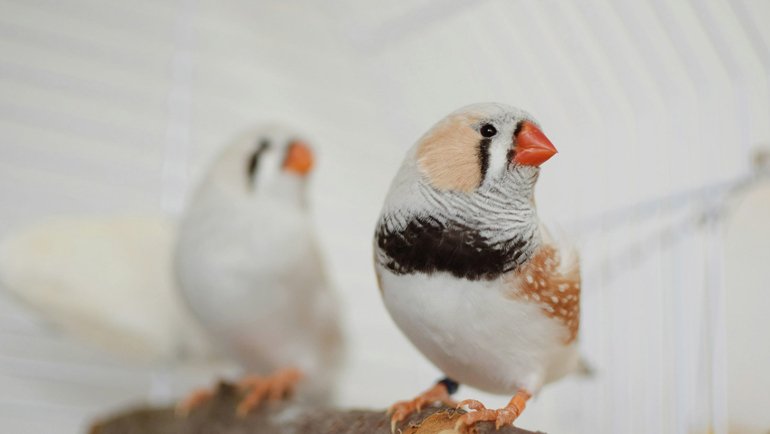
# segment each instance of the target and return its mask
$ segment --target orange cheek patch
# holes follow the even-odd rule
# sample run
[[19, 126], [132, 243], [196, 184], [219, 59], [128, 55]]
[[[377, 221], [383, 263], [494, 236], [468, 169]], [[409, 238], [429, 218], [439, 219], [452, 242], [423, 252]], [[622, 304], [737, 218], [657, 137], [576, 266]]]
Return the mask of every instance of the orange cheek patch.
[[481, 181], [481, 165], [478, 153], [480, 136], [472, 126], [478, 119], [467, 115], [456, 115], [442, 121], [431, 129], [419, 142], [417, 155], [418, 165], [430, 182], [432, 186], [438, 189], [466, 192], [470, 192], [477, 188]]
[[511, 285], [516, 289], [510, 294], [512, 298], [526, 300], [539, 304], [542, 310], [547, 316], [558, 320], [566, 327], [569, 333], [565, 344], [574, 341], [578, 333], [580, 318], [580, 299], [581, 285], [579, 271], [576, 260], [575, 266], [566, 272], [560, 271], [561, 260], [557, 251], [552, 246], [542, 246], [528, 263], [512, 274]]

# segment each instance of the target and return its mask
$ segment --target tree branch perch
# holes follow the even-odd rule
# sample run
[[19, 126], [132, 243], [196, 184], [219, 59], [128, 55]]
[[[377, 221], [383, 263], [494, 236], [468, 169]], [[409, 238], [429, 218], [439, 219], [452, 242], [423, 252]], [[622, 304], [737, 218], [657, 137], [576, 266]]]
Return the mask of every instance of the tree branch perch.
[[[383, 411], [361, 410], [339, 410], [327, 408], [312, 407], [292, 402], [268, 403], [244, 418], [237, 417], [234, 411], [240, 396], [235, 386], [221, 382], [214, 398], [185, 417], [176, 416], [173, 408], [144, 408], [126, 412], [95, 424], [89, 434], [379, 434], [391, 434], [389, 417]], [[465, 411], [442, 407], [434, 407], [423, 410], [398, 425], [396, 431], [405, 434], [454, 434], [455, 420]], [[531, 434], [535, 433], [510, 426], [496, 431], [492, 423], [484, 422], [475, 426], [475, 434]]]

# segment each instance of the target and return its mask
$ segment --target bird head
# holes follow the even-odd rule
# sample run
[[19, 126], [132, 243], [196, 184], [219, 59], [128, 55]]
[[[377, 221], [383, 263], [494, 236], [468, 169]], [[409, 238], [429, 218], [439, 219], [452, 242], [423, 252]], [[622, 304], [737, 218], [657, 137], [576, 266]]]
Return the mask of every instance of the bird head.
[[265, 198], [290, 203], [305, 204], [307, 178], [313, 168], [314, 160], [312, 149], [300, 134], [288, 128], [277, 125], [266, 125], [243, 134], [224, 150], [212, 166], [204, 184], [219, 186], [220, 191], [224, 189], [254, 198]]
[[438, 213], [463, 215], [475, 220], [479, 209], [491, 210], [488, 204], [493, 203], [500, 213], [521, 215], [523, 204], [534, 210], [534, 189], [539, 173], [539, 167], [557, 152], [532, 116], [524, 111], [507, 105], [495, 103], [480, 103], [464, 107], [446, 116], [427, 131], [410, 150], [392, 184], [383, 208], [383, 214], [403, 214], [434, 215]]
[[534, 188], [541, 165], [556, 153], [556, 149], [546, 137], [532, 116], [521, 110], [502, 104], [484, 103], [464, 107], [446, 116], [425, 133], [409, 151], [387, 195], [376, 231], [377, 259], [380, 264], [398, 272], [406, 270], [448, 271], [457, 276], [472, 278], [491, 278], [526, 262], [533, 254], [541, 240], [534, 198]]
[[436, 190], [470, 193], [480, 189], [490, 188], [504, 182], [515, 182], [514, 173], [526, 178], [536, 177], [540, 165], [556, 154], [557, 150], [543, 133], [538, 124], [528, 113], [507, 105], [492, 103], [481, 103], [464, 107], [450, 114], [433, 126], [417, 143], [414, 156], [419, 171], [427, 182]]

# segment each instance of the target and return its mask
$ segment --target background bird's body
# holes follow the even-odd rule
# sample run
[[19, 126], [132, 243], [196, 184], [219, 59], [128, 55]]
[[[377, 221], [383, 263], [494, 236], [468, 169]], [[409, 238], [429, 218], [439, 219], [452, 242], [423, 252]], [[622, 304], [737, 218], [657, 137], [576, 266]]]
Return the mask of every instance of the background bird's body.
[[[524, 403], [545, 384], [579, 368], [576, 340], [579, 323], [580, 276], [576, 256], [558, 246], [541, 226], [534, 203], [534, 189], [539, 173], [538, 166], [557, 152], [527, 113], [501, 104], [478, 104], [458, 110], [435, 125], [409, 152], [389, 191], [375, 234], [375, 264], [385, 305], [402, 332], [452, 381], [490, 392], [516, 395], [507, 408], [492, 412], [474, 401], [475, 408], [481, 410], [464, 418], [468, 426], [479, 420], [496, 420], [498, 424], [512, 422], [524, 408]], [[433, 389], [414, 401], [396, 404], [393, 421], [401, 420], [425, 401], [425, 396], [447, 400]]]
[[216, 340], [235, 353], [249, 371], [267, 374], [278, 367], [296, 364], [312, 372], [318, 371], [323, 361], [316, 356], [325, 343], [323, 327], [318, 328], [316, 321], [330, 315], [333, 305], [324, 298], [329, 295], [317, 250], [312, 238], [311, 227], [307, 217], [292, 210], [281, 210], [281, 204], [275, 202], [230, 204], [233, 208], [246, 207], [250, 209], [233, 210], [218, 200], [218, 204], [200, 203], [198, 208], [192, 210], [184, 222], [176, 260], [185, 299]]
[[277, 136], [283, 130], [269, 132], [270, 146], [278, 148], [275, 156], [265, 149], [260, 150], [259, 136], [250, 135], [225, 151], [204, 180], [192, 200], [182, 224], [176, 251], [176, 267], [182, 293], [194, 313], [218, 345], [235, 356], [249, 374], [266, 375], [281, 368], [295, 367], [306, 375], [306, 388], [310, 394], [324, 395], [329, 392], [340, 354], [340, 339], [335, 299], [325, 276], [304, 198], [304, 178], [278, 169], [283, 160], [284, 141], [291, 139]]

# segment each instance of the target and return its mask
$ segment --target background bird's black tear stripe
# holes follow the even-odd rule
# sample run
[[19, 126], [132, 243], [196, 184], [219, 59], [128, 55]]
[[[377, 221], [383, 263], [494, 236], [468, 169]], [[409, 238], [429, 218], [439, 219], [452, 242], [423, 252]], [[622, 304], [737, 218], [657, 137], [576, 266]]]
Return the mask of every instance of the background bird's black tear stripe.
[[383, 265], [396, 274], [409, 274], [420, 272], [428, 274], [441, 271], [448, 272], [457, 277], [473, 280], [485, 279], [490, 280], [515, 269], [529, 259], [530, 251], [528, 244], [533, 240], [517, 235], [508, 240], [492, 243], [480, 234], [478, 230], [462, 223], [451, 221], [444, 222], [434, 217], [427, 216], [411, 218], [402, 230], [389, 230], [385, 223], [380, 224], [376, 233], [376, 243], [386, 257]]
[[258, 165], [259, 159], [262, 153], [269, 148], [269, 140], [264, 139], [259, 142], [258, 148], [252, 153], [249, 159], [247, 165], [247, 171], [250, 185], [253, 181]]

